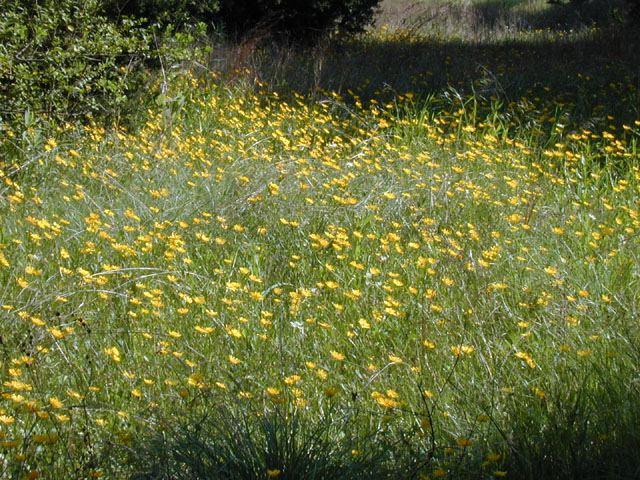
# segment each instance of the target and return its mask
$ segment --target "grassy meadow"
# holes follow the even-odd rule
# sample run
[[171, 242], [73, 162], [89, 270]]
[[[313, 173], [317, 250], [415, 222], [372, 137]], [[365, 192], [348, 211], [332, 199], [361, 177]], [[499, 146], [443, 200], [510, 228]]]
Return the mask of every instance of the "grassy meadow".
[[379, 25], [359, 38], [325, 43], [304, 51], [257, 41], [212, 49], [210, 58], [166, 72], [149, 85], [149, 100], [128, 125], [52, 124], [26, 115], [23, 129], [3, 128], [0, 164], [0, 478], [337, 478], [638, 478], [640, 474], [640, 316], [640, 60], [634, 37], [597, 24], [543, 29], [551, 6], [529, 4], [519, 13], [497, 7], [494, 23], [464, 10], [464, 23], [439, 21], [433, 11], [451, 19], [452, 6], [386, 2]]

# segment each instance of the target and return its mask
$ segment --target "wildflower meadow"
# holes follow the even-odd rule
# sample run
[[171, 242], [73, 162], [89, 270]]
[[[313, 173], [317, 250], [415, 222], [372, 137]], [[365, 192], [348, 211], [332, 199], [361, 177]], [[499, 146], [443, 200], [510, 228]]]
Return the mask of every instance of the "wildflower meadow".
[[[486, 86], [503, 61], [490, 47], [477, 46], [487, 59], [481, 78], [447, 77], [439, 67], [417, 62], [405, 72], [406, 89], [363, 78], [336, 90], [324, 80], [332, 72], [309, 73], [309, 89], [299, 91], [259, 78], [253, 65], [244, 65], [233, 79], [212, 69], [186, 68], [149, 86], [151, 98], [130, 126], [45, 121], [26, 115], [22, 128], [4, 127], [0, 163], [0, 478], [637, 478], [640, 417], [638, 366], [640, 362], [640, 129], [638, 68], [597, 61], [609, 76], [605, 82], [572, 66], [570, 83], [554, 77], [533, 85], [504, 72], [512, 87]], [[389, 27], [374, 29], [353, 41], [359, 51], [379, 52], [401, 39], [420, 43], [428, 36]], [[540, 31], [526, 38], [552, 41], [553, 32]], [[590, 34], [564, 32], [562, 42]], [[443, 85], [429, 90], [437, 76]]]

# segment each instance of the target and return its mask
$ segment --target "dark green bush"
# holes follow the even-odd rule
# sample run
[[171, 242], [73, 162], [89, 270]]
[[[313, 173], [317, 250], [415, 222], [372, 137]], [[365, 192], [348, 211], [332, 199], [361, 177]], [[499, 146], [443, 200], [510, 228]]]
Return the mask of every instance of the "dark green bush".
[[307, 39], [311, 40], [330, 29], [342, 33], [355, 33], [363, 30], [373, 19], [376, 7], [381, 0], [319, 0], [303, 2], [296, 0], [221, 0], [219, 16], [224, 27], [231, 33], [237, 35], [242, 35], [256, 27], [270, 30], [274, 33], [294, 39], [298, 41]]
[[362, 30], [372, 21], [375, 9], [381, 0], [314, 0], [303, 2], [295, 0], [109, 0], [102, 0], [102, 12], [111, 19], [119, 19], [127, 16], [143, 20], [148, 24], [171, 25], [175, 27], [203, 22], [213, 29], [224, 28], [229, 33], [235, 36], [242, 36], [257, 28], [267, 30], [271, 33], [299, 41], [307, 39], [311, 40], [321, 33], [331, 30], [347, 33], [354, 33]]
[[200, 22], [214, 26], [218, 21], [217, 13], [219, 9], [219, 0], [101, 0], [101, 11], [104, 15], [113, 20], [119, 20], [124, 17], [144, 19], [145, 24], [156, 24], [164, 26], [182, 27], [187, 24], [193, 25]]

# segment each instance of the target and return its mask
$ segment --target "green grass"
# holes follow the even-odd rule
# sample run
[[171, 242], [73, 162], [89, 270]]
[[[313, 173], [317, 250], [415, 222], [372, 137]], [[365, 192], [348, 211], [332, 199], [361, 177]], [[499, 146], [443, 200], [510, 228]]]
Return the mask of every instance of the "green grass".
[[[456, 41], [448, 46], [466, 54], [452, 57], [451, 68], [432, 68], [439, 82], [419, 81], [422, 61], [402, 77], [407, 83], [391, 90], [363, 84], [363, 77], [344, 80], [342, 95], [321, 82], [292, 92], [293, 73], [273, 75], [271, 84], [252, 83], [257, 71], [224, 82], [218, 74], [176, 76], [162, 105], [140, 114], [138, 131], [68, 124], [51, 129], [37, 122], [4, 136], [0, 204], [0, 336], [3, 391], [0, 400], [0, 477], [33, 478], [348, 478], [635, 478], [639, 471], [638, 357], [640, 352], [639, 200], [637, 77], [631, 49], [607, 64], [600, 60], [571, 63], [567, 76], [581, 79], [577, 90], [555, 74], [562, 62], [551, 64], [546, 84], [533, 67], [521, 76], [507, 68], [493, 87], [460, 74], [471, 54], [482, 53], [491, 66], [508, 65], [501, 53], [521, 51], [522, 44], [464, 46]], [[416, 55], [415, 45], [382, 34], [336, 48], [364, 47], [376, 59]], [[342, 54], [332, 46], [321, 53], [334, 73]], [[568, 39], [534, 47], [564, 52]], [[590, 67], [609, 76], [588, 78]], [[260, 65], [260, 51], [247, 58]]]

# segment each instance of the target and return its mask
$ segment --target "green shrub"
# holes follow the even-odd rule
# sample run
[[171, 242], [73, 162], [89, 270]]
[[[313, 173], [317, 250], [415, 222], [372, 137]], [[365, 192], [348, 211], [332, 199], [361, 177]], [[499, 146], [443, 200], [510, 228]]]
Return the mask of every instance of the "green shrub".
[[148, 89], [141, 88], [150, 82], [149, 72], [155, 70], [162, 71], [164, 80], [186, 61], [200, 58], [203, 50], [195, 45], [195, 39], [204, 36], [205, 28], [203, 23], [179, 29], [171, 23], [162, 29], [159, 24], [149, 25], [142, 19], [124, 16], [108, 18], [100, 14], [106, 5], [100, 0], [45, 0], [38, 3], [27, 0], [14, 0], [0, 14], [0, 124], [22, 122], [25, 115], [67, 122], [83, 118], [132, 120], [122, 116], [139, 107], [141, 97], [150, 98]]
[[2, 105], [0, 120], [6, 120], [29, 111], [67, 120], [88, 113], [96, 115], [116, 113], [126, 104], [129, 96], [142, 83], [140, 64], [148, 53], [151, 44], [149, 31], [142, 29], [139, 22], [127, 19], [116, 25], [97, 14], [98, 4], [96, 0], [75, 0], [31, 2], [27, 0], [15, 0], [5, 6], [0, 15], [0, 98]]

